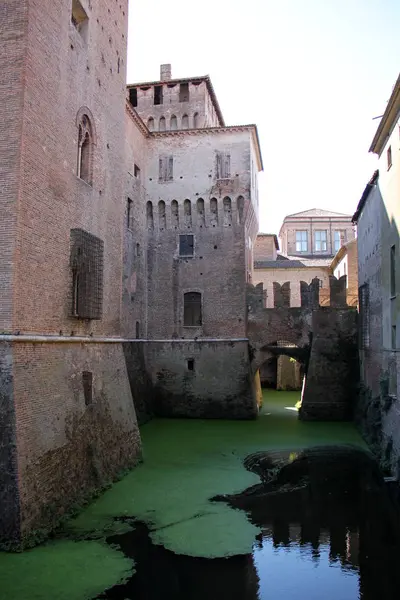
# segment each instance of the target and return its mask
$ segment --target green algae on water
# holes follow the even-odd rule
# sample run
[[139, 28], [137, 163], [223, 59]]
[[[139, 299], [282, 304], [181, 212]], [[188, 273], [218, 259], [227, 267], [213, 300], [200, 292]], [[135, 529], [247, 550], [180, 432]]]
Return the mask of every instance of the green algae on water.
[[107, 588], [119, 582], [126, 581], [133, 573], [132, 560], [126, 558], [119, 552], [102, 543], [94, 541], [58, 541], [21, 553], [0, 553], [0, 600], [90, 600]]

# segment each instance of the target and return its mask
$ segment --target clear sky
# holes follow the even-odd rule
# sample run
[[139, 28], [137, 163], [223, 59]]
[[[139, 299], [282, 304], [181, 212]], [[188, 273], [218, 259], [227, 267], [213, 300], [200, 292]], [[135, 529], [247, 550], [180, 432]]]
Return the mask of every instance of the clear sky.
[[367, 182], [376, 167], [376, 158], [367, 152], [380, 120], [371, 120], [383, 113], [400, 69], [400, 0], [203, 0], [195, 2], [188, 0], [130, 0], [130, 20], [128, 58], [128, 82], [157, 80], [161, 63], [172, 63], [172, 76], [176, 78], [210, 74], [227, 125], [257, 123], [264, 163], [264, 171], [260, 176], [260, 231], [277, 233], [285, 215], [312, 207], [352, 214]]

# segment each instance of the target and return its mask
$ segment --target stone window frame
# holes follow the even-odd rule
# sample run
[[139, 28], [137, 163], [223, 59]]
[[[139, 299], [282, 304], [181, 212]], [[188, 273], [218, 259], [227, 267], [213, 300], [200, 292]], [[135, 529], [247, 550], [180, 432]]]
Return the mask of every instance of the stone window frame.
[[[93, 186], [94, 156], [95, 148], [97, 141], [97, 139], [93, 115], [88, 107], [81, 107], [77, 113], [76, 124], [78, 131], [77, 171], [76, 172], [77, 177], [91, 187]], [[85, 173], [82, 172], [83, 167], [85, 167]], [[83, 154], [83, 150], [85, 150], [85, 157]]]
[[[204, 317], [203, 319], [204, 311], [204, 295], [202, 291], [196, 288], [190, 288], [192, 289], [183, 290], [182, 299], [182, 314], [183, 320], [182, 318], [184, 328], [197, 329], [202, 328], [204, 324]], [[195, 294], [200, 297], [200, 322], [196, 324], [188, 324], [185, 319], [185, 315], [186, 309], [188, 305], [185, 301], [186, 297], [191, 294]]]

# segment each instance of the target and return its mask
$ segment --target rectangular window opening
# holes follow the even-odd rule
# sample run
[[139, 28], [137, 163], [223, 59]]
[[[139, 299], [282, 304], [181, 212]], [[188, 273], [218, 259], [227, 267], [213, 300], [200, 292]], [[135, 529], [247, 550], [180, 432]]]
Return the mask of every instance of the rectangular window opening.
[[173, 180], [173, 156], [159, 156], [159, 182], [167, 182]]
[[391, 297], [394, 297], [396, 294], [396, 249], [395, 245], [392, 245], [390, 249], [390, 289]]
[[345, 236], [345, 231], [337, 230], [335, 230], [334, 235], [334, 249], [336, 253], [346, 241]]
[[161, 86], [155, 86], [154, 89], [154, 105], [159, 105], [163, 104], [163, 87]]
[[325, 230], [319, 230], [321, 231], [316, 230], [315, 233], [315, 248], [314, 248], [316, 252], [325, 252], [327, 249], [327, 231]]
[[202, 325], [202, 315], [201, 296], [201, 292], [189, 292], [184, 294], [184, 326], [189, 327], [198, 327]]
[[140, 169], [135, 163], [134, 165], [134, 175], [136, 178], [140, 178]]
[[187, 83], [182, 83], [180, 84], [179, 97], [179, 101], [181, 102], [185, 102], [189, 101], [189, 84]]
[[389, 170], [392, 165], [392, 153], [391, 146], [389, 146], [389, 148], [387, 150], [387, 167]]
[[103, 297], [103, 275], [104, 253], [104, 244], [102, 240], [81, 229], [72, 229], [70, 233], [70, 241], [71, 245], [70, 256], [70, 263], [72, 278], [72, 290], [71, 315], [76, 318], [85, 319], [101, 319], [102, 315]]
[[129, 99], [130, 103], [133, 107], [137, 107], [137, 88], [130, 88], [129, 91]]
[[84, 393], [85, 405], [87, 406], [93, 403], [93, 376], [92, 372], [88, 371], [83, 371], [82, 373], [82, 377], [83, 389]]
[[228, 179], [231, 177], [230, 158], [230, 153], [224, 152], [216, 152], [216, 179]]
[[305, 230], [298, 230], [300, 231], [296, 231], [296, 252], [307, 252], [308, 250], [308, 232]]
[[184, 234], [179, 236], [179, 256], [192, 257], [194, 256], [194, 235], [190, 234]]
[[188, 359], [187, 362], [187, 367], [189, 371], [194, 371], [194, 367], [195, 363], [194, 359]]
[[393, 325], [391, 329], [392, 334], [391, 337], [391, 343], [392, 349], [396, 349], [397, 337], [396, 325]]

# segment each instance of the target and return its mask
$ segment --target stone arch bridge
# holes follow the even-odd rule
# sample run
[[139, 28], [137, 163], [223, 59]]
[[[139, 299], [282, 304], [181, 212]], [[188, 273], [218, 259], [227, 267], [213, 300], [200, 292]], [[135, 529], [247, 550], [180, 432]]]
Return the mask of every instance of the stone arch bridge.
[[[310, 284], [311, 300], [303, 303], [302, 307], [292, 308], [285, 306], [273, 308], [264, 308], [263, 285], [249, 286], [247, 291], [248, 311], [247, 333], [250, 347], [251, 371], [254, 376], [265, 361], [272, 356], [285, 354], [294, 358], [303, 364], [305, 374], [303, 384], [300, 418], [307, 420], [341, 420], [351, 418], [353, 404], [357, 393], [358, 377], [357, 310], [336, 297], [330, 306], [320, 306], [312, 297], [313, 289], [318, 290], [318, 284]], [[336, 280], [332, 283], [333, 295], [337, 290]], [[279, 345], [280, 340], [285, 340], [285, 345]]]

